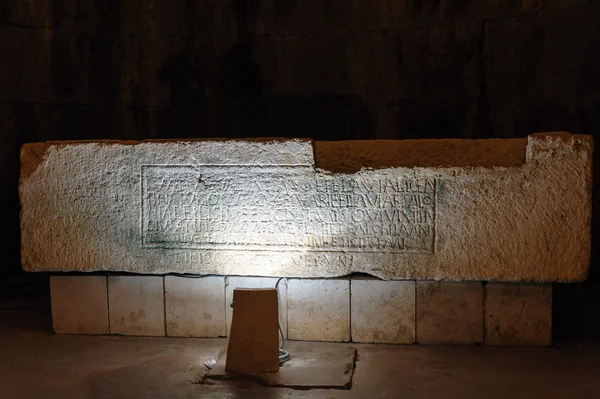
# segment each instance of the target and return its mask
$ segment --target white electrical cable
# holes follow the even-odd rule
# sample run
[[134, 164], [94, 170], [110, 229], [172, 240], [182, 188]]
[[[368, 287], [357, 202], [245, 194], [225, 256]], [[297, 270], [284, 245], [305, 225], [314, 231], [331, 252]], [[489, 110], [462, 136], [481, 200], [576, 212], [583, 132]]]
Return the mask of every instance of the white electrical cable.
[[[289, 360], [290, 356], [289, 352], [283, 349], [285, 342], [285, 340], [279, 320], [279, 310], [278, 312], [278, 326], [281, 337], [281, 345], [279, 351], [279, 362], [280, 364], [285, 362]], [[279, 290], [278, 288], [279, 284], [283, 278], [284, 277], [280, 277], [277, 281], [275, 285], [275, 286], [277, 292], [278, 300], [279, 303]]]

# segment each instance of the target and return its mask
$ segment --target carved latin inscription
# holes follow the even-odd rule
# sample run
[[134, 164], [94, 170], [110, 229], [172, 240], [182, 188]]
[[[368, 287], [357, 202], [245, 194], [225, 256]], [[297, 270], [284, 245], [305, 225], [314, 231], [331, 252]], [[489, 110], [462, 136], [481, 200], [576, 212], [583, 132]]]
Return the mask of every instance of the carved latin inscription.
[[203, 249], [374, 252], [434, 252], [435, 232], [435, 179], [427, 177], [378, 177], [362, 175], [336, 175], [316, 174], [311, 167], [296, 166], [178, 165], [143, 165], [142, 170], [142, 247]]

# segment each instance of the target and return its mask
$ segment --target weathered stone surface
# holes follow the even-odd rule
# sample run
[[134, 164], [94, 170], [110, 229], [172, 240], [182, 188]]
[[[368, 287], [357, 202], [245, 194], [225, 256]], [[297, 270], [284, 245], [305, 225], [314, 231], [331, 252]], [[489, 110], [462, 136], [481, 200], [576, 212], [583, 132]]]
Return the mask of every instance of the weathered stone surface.
[[540, 285], [489, 283], [485, 285], [485, 345], [497, 345], [516, 346], [520, 345], [533, 346], [549, 346], [552, 342], [552, 288], [550, 284]]
[[311, 279], [290, 279], [288, 283], [288, 336], [290, 340], [326, 341], [345, 342], [350, 341], [350, 281], [346, 279], [315, 280]]
[[447, 282], [417, 281], [417, 342], [421, 344], [431, 344], [470, 345], [483, 343], [483, 288], [481, 282]]
[[[388, 152], [388, 167], [351, 174], [331, 173], [318, 169], [319, 165], [337, 165], [335, 160], [327, 160], [327, 154], [345, 154], [345, 168], [357, 170], [378, 154], [372, 142], [365, 145], [370, 153], [335, 151], [332, 143], [315, 166], [312, 145], [306, 141], [75, 142], [52, 142], [25, 145], [21, 155], [22, 246], [23, 268], [30, 271], [103, 270], [147, 273], [186, 272], [202, 274], [308, 277], [334, 277], [362, 271], [385, 279], [489, 280], [496, 281], [580, 281], [586, 278], [590, 255], [591, 182], [592, 139], [588, 136], [560, 133], [529, 136], [523, 165], [497, 166], [478, 151], [466, 151], [459, 167], [444, 162], [444, 157], [433, 157], [441, 164], [427, 167], [397, 167]], [[440, 152], [446, 151], [446, 141], [397, 142], [398, 154], [407, 153], [417, 160], [421, 145], [434, 146]], [[520, 154], [509, 159], [521, 158], [523, 149], [510, 141], [505, 144]], [[464, 149], [477, 148], [467, 140]]]
[[315, 160], [317, 167], [327, 170], [342, 173], [355, 173], [364, 168], [380, 169], [394, 167], [422, 167], [426, 168], [483, 166], [492, 167], [520, 167], [525, 163], [527, 139], [498, 139], [476, 140], [448, 139], [443, 140], [427, 139], [421, 140], [368, 140], [344, 141], [342, 146], [339, 142], [315, 142]]
[[374, 343], [411, 344], [415, 342], [415, 281], [384, 281], [373, 279], [352, 279], [351, 281], [351, 334], [353, 342]]
[[194, 278], [171, 276], [165, 276], [165, 301], [166, 335], [171, 336], [202, 337], [214, 337], [225, 336], [225, 277], [212, 277]]
[[265, 373], [278, 371], [279, 367], [278, 294], [275, 288], [255, 289], [235, 288], [233, 298], [234, 311], [230, 336], [227, 349], [226, 370], [239, 373]]
[[111, 334], [150, 336], [165, 336], [164, 284], [163, 277], [153, 276], [108, 276], [109, 317]]
[[225, 295], [226, 311], [227, 333], [229, 333], [231, 326], [232, 312], [231, 305], [233, 302], [233, 293], [236, 288], [276, 288], [277, 285], [278, 293], [279, 322], [284, 338], [287, 338], [287, 279], [283, 279], [277, 284], [279, 278], [273, 278], [247, 277], [233, 276], [228, 276], [226, 279]]
[[53, 328], [55, 333], [60, 334], [109, 334], [109, 323], [106, 276], [50, 276], [50, 286]]

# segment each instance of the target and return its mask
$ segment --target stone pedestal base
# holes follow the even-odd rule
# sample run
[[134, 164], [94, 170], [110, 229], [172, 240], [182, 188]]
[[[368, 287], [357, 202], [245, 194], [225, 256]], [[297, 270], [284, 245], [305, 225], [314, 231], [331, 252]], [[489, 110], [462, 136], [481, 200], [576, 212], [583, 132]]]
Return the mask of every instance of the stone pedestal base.
[[[234, 339], [235, 332], [227, 333], [231, 323], [226, 322], [227, 318], [237, 314], [240, 326], [242, 337], [248, 339], [248, 329], [258, 325], [260, 334], [266, 334], [265, 329], [270, 328], [269, 342], [277, 342], [277, 316], [285, 334], [292, 340], [407, 344], [416, 343], [432, 345], [458, 345], [547, 346], [552, 344], [552, 284], [409, 281], [384, 281], [374, 278], [313, 279], [283, 279], [278, 286], [279, 296], [274, 288], [255, 295], [268, 295], [255, 305], [248, 304], [252, 309], [245, 321], [242, 301], [236, 305], [237, 312], [229, 309], [236, 287], [274, 287], [277, 279], [260, 277], [246, 278], [215, 276], [200, 278], [165, 276], [81, 276], [52, 276], [51, 281], [52, 311], [55, 332], [59, 334], [119, 334], [124, 335], [214, 337], [229, 335]], [[245, 352], [254, 347], [249, 345]]]

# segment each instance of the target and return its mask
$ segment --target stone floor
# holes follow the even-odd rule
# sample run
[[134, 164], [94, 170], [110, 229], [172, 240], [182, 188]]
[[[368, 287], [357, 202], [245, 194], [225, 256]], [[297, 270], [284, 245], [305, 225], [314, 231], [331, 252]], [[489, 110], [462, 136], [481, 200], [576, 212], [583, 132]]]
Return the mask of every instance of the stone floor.
[[248, 381], [237, 382], [204, 380], [205, 362], [219, 357], [226, 347], [225, 339], [188, 339], [105, 336], [58, 336], [51, 333], [50, 313], [42, 302], [28, 301], [25, 310], [14, 304], [0, 306], [0, 398], [230, 398], [504, 398], [600, 398], [600, 342], [574, 342], [557, 344], [554, 348], [520, 348], [405, 346], [350, 344], [330, 344], [354, 346], [358, 351], [351, 390], [321, 389], [300, 390], [267, 387]]

